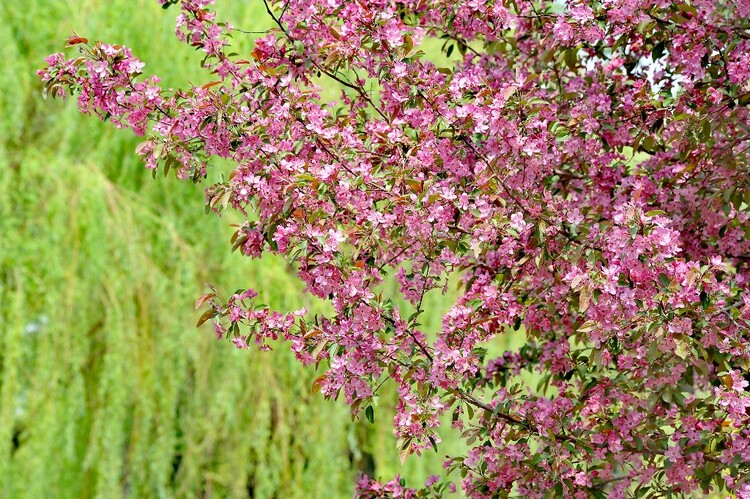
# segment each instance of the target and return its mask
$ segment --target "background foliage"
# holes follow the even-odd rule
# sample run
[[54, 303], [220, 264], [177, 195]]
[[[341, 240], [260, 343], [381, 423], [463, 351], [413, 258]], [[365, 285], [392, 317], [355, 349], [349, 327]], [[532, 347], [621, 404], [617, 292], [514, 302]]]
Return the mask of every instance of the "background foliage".
[[[273, 497], [350, 496], [357, 471], [365, 469], [387, 479], [399, 472], [414, 483], [425, 479], [425, 470], [439, 467], [439, 454], [410, 460], [402, 467], [391, 431], [393, 394], [383, 396], [375, 424], [351, 423], [347, 408], [311, 395], [310, 386], [316, 373], [301, 370], [283, 346], [268, 354], [236, 351], [230, 343], [216, 342], [208, 327], [196, 331], [192, 305], [208, 280], [227, 290], [252, 284], [272, 307], [287, 310], [303, 305], [313, 310], [320, 305], [302, 297], [294, 276], [281, 260], [252, 261], [227, 252], [231, 221], [204, 215], [202, 188], [168, 179], [152, 180], [133, 155], [138, 138], [77, 114], [74, 101], [43, 101], [35, 71], [74, 29], [84, 36], [127, 44], [169, 87], [193, 80], [200, 58], [173, 38], [174, 12], [162, 13], [155, 0], [29, 0], [20, 8], [11, 2], [0, 3], [0, 224], [0, 492], [4, 497]], [[237, 2], [225, 14], [245, 29], [262, 29], [268, 25], [259, 2]], [[442, 311], [438, 296], [430, 306]], [[438, 327], [437, 314], [428, 329]]]

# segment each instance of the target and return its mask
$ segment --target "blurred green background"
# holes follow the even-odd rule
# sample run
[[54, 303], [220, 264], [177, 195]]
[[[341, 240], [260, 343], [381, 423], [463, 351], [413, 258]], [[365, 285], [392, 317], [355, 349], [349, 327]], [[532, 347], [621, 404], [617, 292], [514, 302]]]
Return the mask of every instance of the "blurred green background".
[[[402, 467], [392, 434], [393, 392], [385, 392], [376, 411], [376, 424], [351, 421], [347, 407], [310, 394], [315, 372], [299, 367], [282, 343], [271, 354], [237, 350], [228, 342], [217, 342], [208, 325], [196, 330], [193, 303], [209, 281], [226, 290], [253, 286], [272, 307], [285, 311], [304, 305], [313, 310], [321, 306], [302, 295], [293, 271], [280, 259], [251, 260], [229, 252], [230, 219], [203, 214], [203, 187], [164, 178], [152, 179], [133, 154], [139, 138], [76, 112], [74, 99], [43, 102], [36, 73], [48, 53], [59, 51], [73, 30], [85, 37], [128, 45], [169, 88], [208, 80], [199, 67], [200, 56], [173, 37], [176, 9], [163, 11], [155, 0], [30, 0], [0, 3], [0, 335], [0, 497], [349, 497], [359, 470], [370, 470], [386, 480], [398, 473], [417, 486], [432, 472], [439, 472], [442, 458], [453, 443], [447, 442], [440, 453], [410, 458]], [[259, 0], [219, 2], [219, 13], [244, 29], [257, 30], [269, 26]], [[441, 311], [447, 304], [433, 297], [431, 305]], [[238, 44], [241, 49], [251, 46], [250, 36]], [[434, 313], [430, 329], [437, 327], [440, 315]]]

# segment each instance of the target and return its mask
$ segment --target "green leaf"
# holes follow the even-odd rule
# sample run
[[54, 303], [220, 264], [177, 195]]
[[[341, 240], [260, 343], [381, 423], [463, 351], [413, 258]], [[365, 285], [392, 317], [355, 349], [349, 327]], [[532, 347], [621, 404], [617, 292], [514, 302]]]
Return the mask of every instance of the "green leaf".
[[365, 416], [368, 421], [373, 425], [375, 420], [374, 415], [374, 410], [372, 406], [368, 405], [365, 410]]
[[700, 300], [702, 307], [704, 310], [708, 308], [710, 304], [710, 301], [708, 295], [705, 291], [701, 291], [700, 296]]
[[671, 279], [665, 274], [661, 273], [663, 274], [659, 274], [658, 279], [659, 283], [663, 286], [665, 287], [669, 287], [671, 283]]
[[429, 435], [428, 438], [428, 439], [432, 445], [436, 453], [438, 452], [438, 446], [433, 436]]
[[652, 52], [652, 56], [653, 60], [657, 60], [661, 58], [664, 53], [665, 49], [665, 44], [663, 41], [658, 43], [653, 47]]
[[575, 48], [568, 48], [564, 53], [564, 61], [567, 66], [570, 70], [575, 70], [578, 64], [578, 58], [577, 53], [579, 51]]
[[598, 323], [594, 321], [590, 320], [588, 320], [582, 324], [577, 330], [577, 332], [589, 332], [595, 329]]

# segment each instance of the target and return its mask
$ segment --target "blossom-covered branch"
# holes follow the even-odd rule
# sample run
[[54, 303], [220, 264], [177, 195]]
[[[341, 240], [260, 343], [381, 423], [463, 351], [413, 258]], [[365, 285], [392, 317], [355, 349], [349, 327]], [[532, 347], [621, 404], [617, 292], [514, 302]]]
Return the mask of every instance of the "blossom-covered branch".
[[[711, 490], [750, 494], [749, 296], [750, 214], [750, 4], [746, 0], [673, 2], [610, 0], [599, 2], [391, 0], [265, 0], [274, 25], [248, 54], [232, 55], [231, 38], [249, 33], [218, 21], [209, 0], [161, 0], [179, 7], [177, 37], [205, 54], [203, 66], [216, 80], [177, 91], [162, 89], [127, 48], [71, 37], [68, 43], [82, 49], [79, 57], [51, 56], [40, 74], [50, 95], [77, 94], [80, 109], [149, 137], [137, 149], [149, 168], [203, 181], [214, 156], [231, 160], [236, 165], [227, 181], [207, 187], [207, 207], [217, 212], [234, 209], [247, 217], [229, 243], [250, 258], [276, 252], [294, 263], [308, 292], [331, 303], [333, 312], [325, 317], [269, 311], [251, 289], [224, 298], [215, 290], [200, 299], [220, 338], [229, 338], [241, 349], [285, 338], [300, 361], [328, 367], [312, 388], [331, 398], [343, 397], [356, 415], [372, 416], [379, 386], [390, 380], [400, 394], [393, 428], [404, 456], [438, 446], [441, 416], [448, 413], [470, 450], [445, 462], [467, 496], [651, 497]], [[357, 484], [362, 497], [439, 496], [454, 486], [451, 473], [411, 490], [398, 478], [383, 484], [366, 478]], [[446, 290], [452, 276], [461, 280], [461, 291], [435, 335], [418, 325], [427, 292]], [[440, 38], [453, 67], [438, 67], [419, 46], [426, 38]], [[487, 347], [514, 331], [525, 338], [523, 347], [492, 358]], [[391, 274], [411, 307], [400, 307], [383, 294], [381, 285]], [[341, 91], [336, 102], [322, 98], [321, 80]], [[529, 386], [530, 373], [542, 381]]]

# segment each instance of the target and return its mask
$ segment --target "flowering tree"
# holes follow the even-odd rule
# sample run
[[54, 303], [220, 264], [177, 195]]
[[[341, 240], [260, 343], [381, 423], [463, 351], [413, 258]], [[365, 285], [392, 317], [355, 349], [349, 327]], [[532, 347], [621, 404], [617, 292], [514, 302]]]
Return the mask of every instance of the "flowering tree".
[[[372, 420], [374, 396], [386, 380], [395, 384], [399, 395], [394, 431], [404, 456], [440, 445], [435, 429], [446, 412], [469, 447], [467, 455], [447, 457], [448, 478], [432, 478], [420, 489], [406, 489], [398, 479], [382, 484], [363, 477], [357, 491], [363, 497], [440, 496], [457, 474], [467, 496], [650, 497], [725, 490], [750, 498], [750, 394], [746, 391], [750, 356], [750, 111], [750, 0], [548, 2], [544, 0], [267, 0], [266, 11], [276, 26], [256, 40], [252, 54], [231, 54], [231, 37], [248, 35], [217, 19], [209, 0], [159, 0], [163, 7], [178, 5], [177, 37], [206, 54], [202, 67], [215, 76], [213, 82], [180, 90], [160, 89], [158, 77], [142, 77], [143, 64], [124, 47], [71, 37], [67, 44], [80, 46], [80, 57], [50, 56], [40, 74], [50, 95], [77, 94], [80, 109], [148, 137], [137, 149], [149, 168], [200, 182], [215, 156], [234, 163], [229, 179], [206, 188], [207, 207], [213, 211], [236, 210], [247, 219], [231, 240], [232, 247], [253, 258], [272, 251], [294, 263], [307, 292], [331, 302], [333, 313], [324, 318], [269, 310], [251, 289], [223, 298], [215, 291], [197, 302], [210, 307], [200, 321], [213, 319], [216, 335], [244, 348], [284, 338], [302, 363], [328, 366], [312, 389], [332, 398], [343, 397], [356, 415]], [[433, 338], [420, 329], [425, 292], [446, 288], [452, 275], [461, 281], [461, 292]], [[459, 56], [453, 68], [436, 67], [418, 47], [425, 38], [441, 39], [445, 53]], [[525, 337], [524, 347], [490, 359], [486, 346], [514, 330]], [[391, 273], [413, 309], [406, 312], [382, 294], [378, 285]], [[320, 85], [340, 87], [340, 99], [330, 103], [321, 98]], [[530, 386], [530, 372], [542, 381]]]

